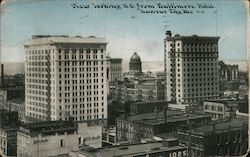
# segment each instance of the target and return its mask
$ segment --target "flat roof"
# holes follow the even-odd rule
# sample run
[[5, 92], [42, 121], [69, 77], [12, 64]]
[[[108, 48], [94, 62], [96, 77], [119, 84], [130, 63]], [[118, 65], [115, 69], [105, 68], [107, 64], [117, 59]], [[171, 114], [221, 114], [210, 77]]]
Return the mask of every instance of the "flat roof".
[[47, 121], [43, 122], [31, 123], [22, 124], [21, 127], [27, 130], [28, 130], [31, 135], [46, 134], [52, 134], [57, 132], [70, 131], [75, 131], [77, 130], [77, 126], [75, 122], [67, 121]]
[[193, 133], [194, 133], [202, 135], [210, 133], [214, 131], [214, 129], [218, 132], [226, 129], [230, 129], [232, 130], [236, 128], [237, 129], [241, 128], [245, 123], [246, 127], [248, 124], [248, 117], [243, 117], [241, 118], [237, 118], [229, 120], [230, 119], [225, 119], [211, 123], [195, 128], [190, 131]]
[[[125, 121], [129, 121], [136, 122], [148, 125], [159, 125], [164, 124], [164, 111], [159, 111], [161, 112], [154, 112], [142, 114], [133, 115], [126, 118]], [[186, 112], [175, 110], [169, 110], [168, 108], [167, 113], [167, 123], [175, 122], [180, 121], [184, 121], [188, 119], [193, 120], [191, 119], [206, 118], [210, 118], [210, 116], [202, 114], [196, 113], [191, 113], [187, 114]]]
[[120, 146], [108, 148], [94, 149], [84, 150], [80, 150], [79, 153], [80, 154], [86, 155], [92, 157], [96, 157], [101, 155], [103, 157], [119, 156], [138, 155], [147, 153], [151, 153], [164, 151], [168, 151], [182, 149], [186, 149], [186, 147], [180, 146], [168, 147], [164, 147], [161, 142], [157, 142], [153, 143], [139, 144], [124, 146]]
[[93, 36], [85, 37], [78, 36], [72, 37], [65, 35], [57, 35], [59, 36], [53, 35], [36, 35], [31, 37], [33, 38], [29, 40], [25, 43], [25, 46], [36, 45], [42, 45], [59, 43], [62, 44], [107, 44], [105, 38], [101, 38]]
[[199, 41], [197, 42], [201, 41], [199, 42], [208, 41], [217, 41], [221, 38], [217, 36], [200, 36], [196, 35], [188, 36], [181, 36], [178, 34], [174, 35], [176, 36], [166, 37], [167, 42], [168, 41], [180, 40], [193, 41], [197, 41], [195, 42]]

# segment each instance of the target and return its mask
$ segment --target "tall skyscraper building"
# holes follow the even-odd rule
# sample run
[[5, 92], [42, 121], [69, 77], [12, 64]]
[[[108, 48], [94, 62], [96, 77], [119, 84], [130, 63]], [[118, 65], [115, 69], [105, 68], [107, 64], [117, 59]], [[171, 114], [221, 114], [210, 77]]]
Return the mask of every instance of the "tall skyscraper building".
[[107, 43], [104, 38], [98, 38], [93, 36], [87, 37], [82, 37], [78, 36], [74, 37], [64, 36], [42, 36], [33, 36], [32, 39], [25, 44], [26, 55], [25, 70], [26, 84], [25, 93], [26, 115], [30, 121], [63, 120], [67, 120], [71, 119], [75, 121], [92, 120], [107, 120], [107, 76], [106, 53], [106, 47]]
[[191, 36], [182, 36], [178, 35], [172, 36], [171, 31], [167, 31], [165, 41], [164, 39], [165, 55], [165, 62], [166, 84], [166, 101], [175, 101], [178, 103], [191, 103], [196, 102], [202, 100], [210, 99], [214, 99], [218, 96], [219, 86], [218, 63], [218, 43], [219, 37], [215, 37], [199, 36], [195, 35]]
[[112, 82], [110, 83], [115, 82], [121, 80], [122, 74], [122, 58], [109, 58], [111, 57], [108, 58], [109, 64], [109, 69], [108, 67], [109, 73], [109, 82]]

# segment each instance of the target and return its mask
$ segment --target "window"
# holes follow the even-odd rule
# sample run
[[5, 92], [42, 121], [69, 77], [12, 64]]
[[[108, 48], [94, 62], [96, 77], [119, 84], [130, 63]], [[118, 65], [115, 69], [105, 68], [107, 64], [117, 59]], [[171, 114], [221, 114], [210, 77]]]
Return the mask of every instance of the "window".
[[63, 147], [64, 146], [64, 142], [62, 138], [60, 141], [60, 146]]

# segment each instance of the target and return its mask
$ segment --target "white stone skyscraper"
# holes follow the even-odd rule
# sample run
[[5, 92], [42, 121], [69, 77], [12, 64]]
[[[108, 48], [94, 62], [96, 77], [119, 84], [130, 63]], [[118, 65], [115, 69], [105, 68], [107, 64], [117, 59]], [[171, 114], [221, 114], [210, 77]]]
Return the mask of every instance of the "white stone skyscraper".
[[30, 121], [63, 120], [73, 119], [75, 121], [94, 120], [107, 120], [107, 76], [106, 53], [106, 47], [107, 43], [104, 38], [98, 38], [93, 36], [87, 37], [82, 37], [78, 36], [74, 37], [64, 36], [45, 36], [40, 35], [32, 37], [25, 45], [26, 54], [25, 71], [26, 82], [25, 91], [25, 95], [26, 115]]
[[219, 93], [218, 57], [218, 43], [219, 37], [215, 37], [199, 36], [195, 35], [191, 36], [182, 36], [178, 35], [172, 36], [171, 32], [167, 30], [165, 41], [164, 39], [165, 54], [164, 52], [165, 63], [166, 85], [166, 95], [165, 99], [168, 101], [175, 101], [178, 103], [191, 103], [196, 102], [202, 100], [210, 99], [214, 99], [218, 97]]

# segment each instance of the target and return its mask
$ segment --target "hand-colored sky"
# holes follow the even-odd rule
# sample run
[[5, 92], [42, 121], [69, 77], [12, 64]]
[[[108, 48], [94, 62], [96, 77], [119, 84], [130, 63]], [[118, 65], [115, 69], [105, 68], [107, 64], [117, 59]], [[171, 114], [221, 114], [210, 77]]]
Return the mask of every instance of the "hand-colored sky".
[[[183, 5], [192, 4], [196, 6], [197, 1], [165, 0], [97, 0], [24, 0], [10, 0], [1, 6], [1, 60], [7, 62], [24, 61], [25, 55], [23, 46], [24, 42], [31, 38], [31, 36], [36, 34], [51, 35], [67, 35], [74, 36], [79, 35], [84, 36], [88, 36], [92, 35], [100, 37], [105, 37], [108, 43], [107, 50], [111, 57], [121, 57], [128, 60], [135, 50], [136, 50], [143, 60], [154, 60], [163, 61], [164, 52], [163, 43], [166, 30], [171, 30], [174, 34], [187, 35], [193, 35], [193, 34], [209, 36], [220, 36], [219, 47], [219, 55], [220, 59], [229, 60], [246, 60], [247, 56], [247, 11], [243, 1], [239, 0], [201, 0], [197, 2], [211, 4], [217, 8], [210, 9], [204, 9], [204, 14], [178, 15], [169, 13], [165, 14], [142, 14], [136, 9], [95, 9], [91, 7], [90, 9], [73, 9], [71, 3], [86, 4], [103, 4], [138, 4], [154, 4], [158, 3], [167, 4], [181, 4]], [[203, 9], [195, 9], [194, 11], [199, 10]]]

